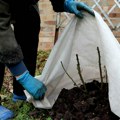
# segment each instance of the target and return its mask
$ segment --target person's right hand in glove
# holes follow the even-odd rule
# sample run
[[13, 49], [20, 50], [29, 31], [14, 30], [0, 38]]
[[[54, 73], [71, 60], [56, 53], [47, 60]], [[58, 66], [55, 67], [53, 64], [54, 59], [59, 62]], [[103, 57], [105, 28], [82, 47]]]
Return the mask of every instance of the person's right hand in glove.
[[46, 91], [47, 89], [43, 83], [32, 76], [30, 75], [28, 71], [26, 71], [26, 72], [21, 75], [21, 76], [17, 78], [18, 81], [27, 91], [29, 93], [33, 96], [34, 99], [39, 100], [43, 99]]
[[92, 15], [95, 16], [93, 11], [88, 5], [83, 2], [79, 2], [74, 0], [65, 0], [64, 4], [64, 8], [66, 12], [73, 13], [78, 17], [81, 18], [85, 17], [84, 16], [84, 14], [82, 12], [83, 10], [86, 11]]

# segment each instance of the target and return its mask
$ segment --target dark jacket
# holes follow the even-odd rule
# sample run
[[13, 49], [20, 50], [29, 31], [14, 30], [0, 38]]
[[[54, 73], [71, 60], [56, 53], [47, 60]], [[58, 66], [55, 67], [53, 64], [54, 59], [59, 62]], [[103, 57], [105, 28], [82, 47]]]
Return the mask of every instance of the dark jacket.
[[[35, 8], [37, 12], [37, 7], [35, 7], [38, 0], [6, 0], [0, 0], [0, 62], [7, 64], [15, 64], [19, 62], [23, 59], [23, 56], [22, 51], [15, 38], [14, 33], [11, 27], [11, 22], [16, 22], [17, 17], [15, 16], [21, 15], [26, 12], [27, 15], [27, 11], [30, 7], [34, 7], [34, 10]], [[53, 6], [54, 11], [59, 12], [63, 12], [64, 10], [64, 0], [50, 0]]]

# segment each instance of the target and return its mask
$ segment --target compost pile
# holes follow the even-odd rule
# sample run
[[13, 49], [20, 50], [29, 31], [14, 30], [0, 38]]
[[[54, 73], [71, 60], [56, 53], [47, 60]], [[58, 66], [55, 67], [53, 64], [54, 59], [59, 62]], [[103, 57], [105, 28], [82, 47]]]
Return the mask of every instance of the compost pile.
[[101, 83], [95, 80], [91, 81], [93, 82], [87, 83], [85, 84], [87, 89], [87, 94], [84, 90], [84, 86], [81, 85], [80, 87], [75, 87], [69, 90], [65, 89], [62, 90], [59, 96], [52, 109], [48, 111], [49, 113], [49, 114], [53, 120], [119, 120], [119, 119], [116, 115], [111, 112], [108, 97], [108, 85], [107, 83], [103, 83], [103, 86], [101, 90]]

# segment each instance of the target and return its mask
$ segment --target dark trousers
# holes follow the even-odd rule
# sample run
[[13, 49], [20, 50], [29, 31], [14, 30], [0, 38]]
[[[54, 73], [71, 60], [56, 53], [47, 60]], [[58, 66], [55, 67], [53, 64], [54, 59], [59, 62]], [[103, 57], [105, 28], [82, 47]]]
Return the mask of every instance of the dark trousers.
[[[34, 8], [35, 7], [30, 7], [29, 9], [23, 12], [25, 14], [17, 14], [15, 18], [15, 22], [16, 21], [14, 25], [14, 29], [15, 37], [18, 43], [21, 47], [24, 57], [24, 59], [23, 60], [26, 66], [30, 73], [30, 74], [34, 76], [35, 75], [36, 63], [37, 53], [39, 37], [40, 25], [40, 17], [38, 13]], [[13, 80], [14, 78], [13, 83], [13, 93], [15, 93], [17, 95], [23, 95], [24, 93], [23, 91], [24, 89], [15, 79], [14, 77]], [[3, 83], [4, 69], [5, 69], [4, 65], [0, 63], [0, 91]]]

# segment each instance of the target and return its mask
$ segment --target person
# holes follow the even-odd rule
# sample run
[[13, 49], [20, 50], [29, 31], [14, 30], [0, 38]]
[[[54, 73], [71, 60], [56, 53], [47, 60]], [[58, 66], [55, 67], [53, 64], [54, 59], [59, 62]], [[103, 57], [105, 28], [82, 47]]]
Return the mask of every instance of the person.
[[[33, 96], [33, 98], [37, 100], [41, 100], [44, 96], [47, 89], [43, 82], [40, 81], [33, 77], [33, 76], [35, 76], [30, 74], [34, 74], [29, 72], [30, 68], [27, 66], [32, 65], [32, 62], [29, 62], [30, 57], [35, 53], [36, 55], [36, 50], [32, 52], [28, 51], [33, 47], [32, 44], [35, 42], [34, 39], [35, 36], [38, 37], [39, 31], [39, 26], [38, 22], [40, 22], [38, 16], [32, 13], [39, 12], [36, 4], [38, 0], [24, 0], [26, 1], [18, 0], [0, 0], [0, 61], [2, 67], [7, 66], [10, 71], [15, 78], [14, 82], [16, 81], [15, 85], [17, 89], [13, 91], [13, 100], [17, 100], [21, 99], [21, 95], [23, 100], [27, 99], [25, 98], [24, 97], [24, 93], [21, 94], [16, 92], [24, 91], [22, 90], [24, 89], [18, 89], [18, 83]], [[88, 12], [89, 13], [94, 16], [94, 12], [93, 11], [89, 6], [82, 2], [78, 2], [73, 0], [57, 0], [57, 2], [54, 0], [50, 0], [52, 4], [53, 8], [55, 12], [67, 12], [75, 14], [77, 17], [82, 18], [85, 16], [82, 12], [83, 10]], [[6, 108], [1, 105], [0, 108], [0, 119], [2, 120], [6, 120], [12, 118], [15, 114], [10, 110]], [[14, 33], [11, 27], [11, 24], [15, 25], [14, 26]], [[37, 17], [38, 20], [37, 25], [34, 18]], [[33, 32], [37, 34], [31, 34], [31, 39], [29, 39], [30, 33], [34, 33]], [[35, 62], [36, 60], [36, 56], [35, 54], [35, 59], [32, 61]], [[34, 26], [30, 28], [31, 24], [32, 25]], [[36, 47], [38, 42], [37, 40], [36, 45]], [[27, 54], [29, 55], [27, 57], [26, 53]], [[28, 33], [28, 29], [30, 30]], [[29, 44], [30, 41], [31, 45]], [[35, 29], [38, 28], [37, 30]]]
[[[36, 65], [37, 53], [39, 38], [40, 24], [40, 20], [39, 13], [33, 6], [29, 9], [26, 9], [25, 11], [24, 7], [22, 11], [19, 11], [19, 14], [16, 14], [14, 20], [15, 22], [12, 23], [14, 30], [15, 38], [21, 47], [24, 57], [24, 62], [27, 67], [29, 71], [32, 76], [35, 76]], [[12, 99], [15, 103], [18, 100], [25, 100], [26, 98], [26, 97], [23, 91], [24, 89], [14, 77], [13, 80], [13, 95]], [[5, 69], [5, 65], [2, 63], [0, 63], [0, 92], [2, 87], [3, 82]], [[13, 13], [15, 8], [13, 6]], [[39, 0], [36, 0], [36, 4], [38, 1]], [[26, 44], [30, 43], [29, 44], [29, 45]], [[27, 50], [26, 48], [27, 45]], [[19, 88], [19, 92], [18, 90]], [[22, 12], [23, 11], [25, 12]], [[27, 42], [24, 42], [25, 41]]]

